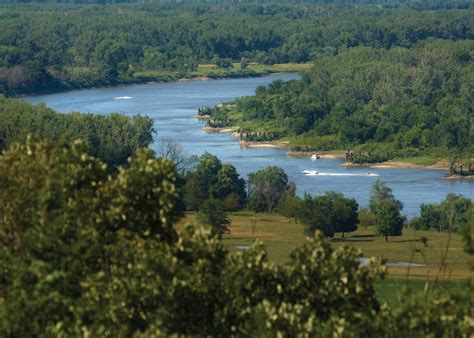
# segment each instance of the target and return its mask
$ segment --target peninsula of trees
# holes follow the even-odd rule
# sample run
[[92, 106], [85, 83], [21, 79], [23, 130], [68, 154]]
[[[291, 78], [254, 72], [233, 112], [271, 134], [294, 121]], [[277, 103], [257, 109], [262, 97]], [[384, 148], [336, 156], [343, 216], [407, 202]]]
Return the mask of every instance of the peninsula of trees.
[[287, 82], [277, 81], [266, 87], [258, 87], [255, 96], [239, 98], [234, 103], [202, 111], [210, 115], [208, 125], [212, 127], [235, 126], [244, 141], [267, 141], [287, 139], [295, 150], [341, 150], [354, 149], [364, 154], [366, 161], [378, 161], [393, 158], [425, 155], [466, 157], [470, 159], [474, 153], [474, 103], [473, 88], [474, 68], [473, 57], [474, 43], [472, 39], [457, 41], [427, 38], [414, 44], [409, 48], [396, 46], [389, 49], [364, 46], [341, 50], [334, 56], [319, 57], [310, 72], [306, 73], [302, 79]]

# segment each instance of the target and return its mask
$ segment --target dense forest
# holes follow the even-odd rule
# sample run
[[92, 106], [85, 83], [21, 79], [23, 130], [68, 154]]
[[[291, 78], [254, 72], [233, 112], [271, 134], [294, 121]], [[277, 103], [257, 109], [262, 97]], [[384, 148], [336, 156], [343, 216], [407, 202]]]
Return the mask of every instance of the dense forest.
[[127, 159], [135, 153], [137, 149], [146, 147], [152, 143], [154, 131], [152, 119], [140, 116], [128, 117], [118, 114], [113, 114], [106, 116], [76, 113], [68, 114], [60, 114], [42, 105], [33, 106], [23, 101], [4, 98], [0, 96], [0, 153], [16, 142], [25, 142], [28, 137], [38, 140], [49, 140], [58, 145], [69, 145], [77, 139], [81, 139], [86, 143], [90, 154], [99, 158], [112, 167], [127, 164]]
[[212, 115], [208, 125], [221, 126], [237, 125], [241, 127], [243, 138], [250, 141], [263, 141], [288, 137], [297, 150], [361, 149], [370, 153], [374, 157], [386, 159], [398, 156], [414, 156], [428, 153], [465, 154], [474, 154], [474, 85], [473, 40], [457, 41], [429, 39], [414, 44], [411, 48], [397, 47], [389, 49], [369, 47], [357, 47], [340, 51], [336, 56], [319, 57], [311, 71], [300, 80], [285, 83], [280, 81], [258, 88], [255, 96], [237, 99], [234, 104], [203, 111]]
[[468, 3], [434, 10], [429, 5], [418, 8], [411, 5], [384, 6], [343, 4], [207, 4], [171, 4], [76, 5], [72, 4], [4, 4], [0, 9], [0, 91], [9, 95], [151, 80], [139, 75], [145, 71], [173, 71], [183, 73], [195, 71], [199, 63], [211, 63], [224, 66], [231, 61], [239, 62], [243, 59], [266, 64], [293, 62], [300, 63], [338, 54], [346, 49], [361, 46], [376, 48], [408, 47], [429, 37], [454, 40], [473, 39], [473, 13]]

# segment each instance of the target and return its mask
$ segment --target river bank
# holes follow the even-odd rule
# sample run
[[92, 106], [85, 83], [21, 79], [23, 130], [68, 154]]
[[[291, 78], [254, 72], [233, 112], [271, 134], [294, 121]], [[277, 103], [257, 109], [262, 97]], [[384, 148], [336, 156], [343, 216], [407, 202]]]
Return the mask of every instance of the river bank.
[[[149, 116], [153, 119], [157, 137], [151, 148], [158, 150], [162, 139], [178, 142], [189, 156], [200, 156], [206, 151], [218, 157], [222, 162], [234, 165], [241, 177], [245, 178], [250, 173], [264, 168], [269, 165], [281, 167], [297, 187], [297, 194], [302, 197], [305, 193], [319, 195], [329, 191], [336, 191], [356, 200], [361, 207], [367, 207], [372, 185], [379, 178], [389, 183], [395, 195], [404, 205], [403, 214], [409, 218], [419, 215], [419, 203], [440, 203], [448, 193], [455, 193], [474, 199], [473, 180], [443, 180], [442, 177], [446, 172], [436, 170], [400, 169], [349, 169], [340, 166], [344, 159], [329, 158], [312, 162], [309, 154], [300, 158], [286, 155], [290, 150], [289, 146], [281, 144], [277, 147], [251, 147], [239, 146], [240, 137], [227, 132], [211, 132], [207, 133], [202, 130], [204, 123], [193, 117], [201, 107], [217, 105], [239, 97], [253, 95], [257, 86], [266, 85], [277, 79], [286, 81], [299, 78], [296, 74], [283, 74], [266, 77], [209, 81], [191, 81], [137, 85], [113, 88], [80, 91], [25, 98], [32, 104], [43, 103], [59, 112], [68, 113], [72, 111], [87, 112], [94, 114], [106, 115], [112, 112], [121, 112], [128, 115], [140, 114]], [[325, 173], [338, 174], [325, 176], [306, 176], [301, 172], [306, 169], [314, 169]], [[125, 96], [133, 98], [125, 100], [116, 100], [115, 98]], [[367, 176], [368, 171], [380, 176]]]
[[136, 84], [159, 83], [167, 83], [189, 81], [199, 81], [262, 77], [282, 73], [298, 73], [308, 69], [313, 65], [306, 63], [301, 64], [293, 63], [266, 65], [251, 62], [246, 69], [240, 69], [240, 63], [234, 63], [232, 68], [219, 68], [215, 65], [209, 64], [200, 64], [196, 70], [192, 71], [188, 70], [170, 71], [166, 70], [152, 71], [137, 71], [130, 75], [120, 76], [112, 81], [105, 81], [102, 79], [96, 79], [87, 83], [73, 82], [65, 82], [52, 77], [53, 83], [45, 89], [28, 92], [3, 93], [8, 97], [21, 98], [28, 96], [47, 95], [51, 94], [62, 93], [78, 90], [107, 88], [122, 87]]
[[[394, 169], [416, 169], [439, 170], [448, 170], [450, 163], [447, 161], [441, 161], [428, 165], [424, 165], [402, 160], [390, 160], [385, 162], [375, 163], [368, 163], [360, 164], [349, 162], [342, 163], [341, 166], [347, 167], [358, 168]], [[322, 159], [346, 159], [346, 151], [339, 150], [331, 151], [296, 151], [290, 150], [285, 154], [296, 158], [309, 157], [316, 155]], [[290, 141], [284, 140], [279, 141], [267, 141], [263, 142], [245, 141], [240, 141], [239, 143], [241, 147], [255, 148], [288, 148], [290, 145]], [[238, 133], [234, 131], [239, 127], [230, 127], [220, 128], [204, 127], [203, 130], [207, 132], [232, 133], [232, 135], [238, 137]], [[453, 175], [445, 178], [452, 179], [474, 179], [474, 176], [465, 176]], [[202, 117], [196, 117], [197, 118], [205, 119]], [[417, 158], [413, 158], [415, 162]]]

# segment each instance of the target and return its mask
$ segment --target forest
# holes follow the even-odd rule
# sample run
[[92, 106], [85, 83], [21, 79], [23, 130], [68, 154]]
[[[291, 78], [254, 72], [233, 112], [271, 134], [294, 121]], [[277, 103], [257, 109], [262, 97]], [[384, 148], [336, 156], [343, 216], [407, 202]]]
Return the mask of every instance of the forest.
[[[224, 105], [199, 109], [211, 127], [238, 127], [243, 141], [288, 140], [296, 150], [354, 149], [374, 159], [430, 153], [472, 157], [474, 152], [473, 13], [471, 2], [453, 1], [326, 0], [290, 3], [216, 1], [211, 3], [119, 0], [0, 1], [0, 212], [0, 337], [248, 337], [469, 337], [473, 329], [470, 296], [462, 292], [472, 287], [473, 256], [474, 202], [463, 196], [449, 193], [439, 204], [421, 204], [419, 216], [407, 221], [402, 204], [383, 180], [373, 182], [368, 208], [361, 208], [355, 199], [336, 192], [298, 197], [296, 185], [282, 168], [270, 165], [241, 177], [235, 166], [207, 152], [200, 156], [187, 156], [179, 144], [164, 140], [159, 144], [151, 117], [115, 114], [99, 115], [79, 113], [61, 114], [41, 104], [35, 106], [9, 96], [157, 80], [141, 75], [148, 72], [188, 74], [204, 63], [227, 69], [239, 65], [242, 76], [248, 64], [314, 63], [300, 79], [257, 88], [256, 94]], [[384, 257], [389, 251], [404, 260], [423, 259], [427, 266], [410, 276], [410, 267], [390, 269]], [[398, 291], [395, 303], [382, 297], [393, 283]], [[262, 227], [265, 222], [282, 231], [278, 236]], [[425, 253], [441, 260], [427, 263]], [[269, 254], [280, 250], [282, 261]], [[243, 218], [241, 229], [232, 222]], [[286, 243], [283, 251], [274, 239]], [[419, 289], [408, 288], [413, 279]], [[453, 270], [459, 280], [451, 279]]]
[[207, 124], [214, 127], [238, 126], [244, 141], [269, 141], [277, 139], [288, 139], [295, 150], [313, 150], [354, 149], [370, 154], [374, 161], [385, 160], [396, 157], [444, 154], [447, 159], [450, 155], [467, 156], [474, 154], [474, 85], [473, 40], [455, 41], [428, 38], [414, 44], [409, 48], [396, 46], [390, 49], [367, 47], [358, 47], [342, 50], [335, 56], [318, 57], [311, 71], [300, 80], [287, 82], [275, 82], [266, 87], [258, 88], [255, 96], [240, 98], [232, 104], [202, 111], [212, 116]]
[[397, 46], [407, 48], [419, 41], [430, 37], [453, 40], [473, 39], [473, 13], [469, 3], [452, 2], [452, 6], [442, 6], [434, 9], [420, 1], [420, 7], [401, 3], [396, 6], [356, 5], [333, 2], [326, 4], [301, 3], [235, 4], [113, 4], [105, 6], [94, 4], [80, 5], [72, 4], [36, 3], [24, 4], [6, 3], [0, 7], [0, 92], [9, 95], [44, 92], [146, 81], [155, 79], [139, 75], [151, 71], [162, 73], [156, 80], [166, 80], [166, 72], [176, 72], [180, 77], [196, 70], [199, 64], [228, 65], [230, 61], [239, 62], [243, 59], [263, 64], [311, 62], [326, 56], [333, 56], [348, 49], [359, 46], [387, 49]]

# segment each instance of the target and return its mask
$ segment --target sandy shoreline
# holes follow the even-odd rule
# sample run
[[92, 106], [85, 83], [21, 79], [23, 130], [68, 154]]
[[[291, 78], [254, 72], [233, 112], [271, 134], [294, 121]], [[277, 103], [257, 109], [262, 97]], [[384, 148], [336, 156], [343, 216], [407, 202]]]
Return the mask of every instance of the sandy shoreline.
[[244, 147], [255, 148], [284, 148], [288, 147], [289, 142], [287, 141], [282, 141], [262, 142], [256, 142], [240, 141], [240, 146]]
[[445, 176], [444, 179], [451, 180], [474, 180], [474, 175], [466, 176], [455, 175], [453, 176]]
[[211, 133], [231, 133], [235, 130], [234, 129], [233, 127], [217, 128], [209, 127], [205, 127], [202, 129], [206, 132]]
[[398, 168], [401, 169], [421, 169], [442, 170], [448, 170], [449, 164], [445, 162], [439, 162], [435, 164], [426, 166], [427, 165], [419, 165], [408, 162], [398, 161], [387, 161], [385, 162], [370, 164], [356, 164], [347, 162], [341, 165], [343, 166], [350, 167], [362, 167], [382, 169]]
[[295, 157], [310, 157], [313, 155], [317, 155], [321, 158], [332, 159], [345, 159], [345, 151], [313, 151], [309, 152], [305, 151], [289, 151], [288, 150], [287, 155]]
[[[419, 165], [408, 162], [400, 161], [386, 161], [386, 162], [367, 164], [356, 164], [348, 162], [341, 164], [341, 166], [354, 167], [384, 169], [392, 169], [396, 168], [401, 169], [418, 169], [441, 170], [449, 170], [449, 162], [439, 162], [432, 165]], [[287, 155], [295, 157], [310, 157], [317, 154], [322, 159], [340, 159], [345, 160], [346, 156], [346, 151], [288, 151]], [[287, 148], [289, 145], [289, 141], [280, 141], [258, 142], [240, 141], [240, 147], [259, 148]], [[204, 131], [209, 132], [229, 132], [234, 134], [234, 136], [239, 136], [234, 132], [237, 127], [217, 128], [203, 127]], [[465, 179], [470, 180], [474, 179], [474, 176], [451, 176], [444, 179]]]

